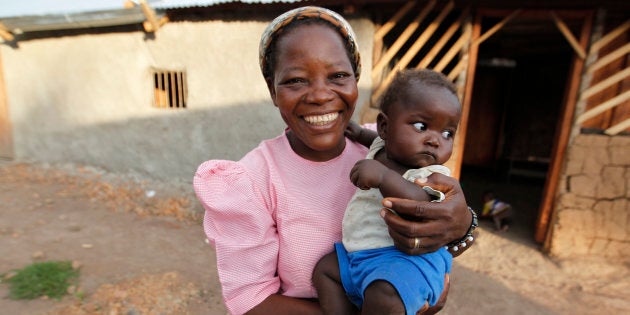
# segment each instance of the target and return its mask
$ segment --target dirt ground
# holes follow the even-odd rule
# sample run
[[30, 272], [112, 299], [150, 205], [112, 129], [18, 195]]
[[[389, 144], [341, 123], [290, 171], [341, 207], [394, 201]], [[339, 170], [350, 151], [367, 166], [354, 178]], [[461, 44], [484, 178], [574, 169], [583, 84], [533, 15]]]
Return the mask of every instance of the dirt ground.
[[[98, 169], [71, 165], [57, 166], [8, 162], [0, 162], [0, 274], [11, 275], [11, 270], [21, 268], [35, 261], [54, 260], [70, 260], [82, 271], [78, 285], [69, 290], [71, 294], [59, 301], [45, 298], [29, 301], [8, 300], [8, 285], [0, 282], [0, 314], [226, 314], [221, 300], [213, 250], [206, 242], [200, 223], [200, 209], [188, 184], [157, 183], [135, 175], [116, 175]], [[573, 261], [555, 261], [542, 254], [533, 243], [516, 228], [504, 233], [494, 232], [487, 221], [482, 223], [478, 240], [472, 249], [456, 259], [453, 267], [451, 290], [443, 314], [630, 314], [630, 265], [595, 259], [584, 259]]]

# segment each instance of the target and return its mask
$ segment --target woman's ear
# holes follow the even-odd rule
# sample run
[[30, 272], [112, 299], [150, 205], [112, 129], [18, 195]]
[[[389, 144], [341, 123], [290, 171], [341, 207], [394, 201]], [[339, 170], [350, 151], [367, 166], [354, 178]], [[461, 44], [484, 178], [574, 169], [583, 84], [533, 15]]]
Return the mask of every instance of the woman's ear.
[[275, 88], [273, 82], [273, 78], [265, 78], [266, 83], [272, 100], [275, 106], [277, 107], [275, 99], [276, 97], [276, 93]]
[[380, 138], [384, 140], [386, 140], [387, 132], [387, 127], [388, 119], [387, 115], [381, 112], [382, 113], [379, 113], [376, 120], [377, 124], [377, 132]]

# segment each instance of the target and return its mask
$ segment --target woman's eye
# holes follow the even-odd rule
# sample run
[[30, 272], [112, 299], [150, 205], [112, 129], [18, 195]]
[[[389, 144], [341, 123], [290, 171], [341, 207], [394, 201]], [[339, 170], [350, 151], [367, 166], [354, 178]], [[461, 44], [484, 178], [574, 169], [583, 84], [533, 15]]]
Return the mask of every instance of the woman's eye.
[[453, 133], [450, 131], [444, 131], [443, 130], [442, 135], [445, 139], [449, 139], [453, 137]]
[[333, 81], [344, 79], [349, 77], [350, 75], [348, 73], [342, 72], [337, 72], [339, 73], [335, 73], [331, 76], [331, 80], [335, 80]]
[[295, 84], [303, 82], [304, 80], [300, 78], [292, 78], [287, 80], [283, 83], [288, 84]]
[[420, 122], [417, 122], [413, 124], [413, 127], [418, 130], [421, 131], [425, 131], [426, 129], [426, 128], [425, 124]]
[[281, 79], [279, 84], [282, 85], [288, 85], [288, 86], [300, 84], [301, 84], [307, 81], [306, 80], [304, 77], [298, 76], [289, 76]]

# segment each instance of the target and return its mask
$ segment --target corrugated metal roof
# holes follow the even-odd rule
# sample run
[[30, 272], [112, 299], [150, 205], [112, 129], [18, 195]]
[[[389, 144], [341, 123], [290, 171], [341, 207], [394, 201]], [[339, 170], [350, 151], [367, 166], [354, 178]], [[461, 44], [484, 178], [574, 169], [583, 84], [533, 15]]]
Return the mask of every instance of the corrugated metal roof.
[[[0, 30], [12, 32], [14, 34], [20, 34], [25, 32], [46, 31], [70, 29], [114, 26], [141, 23], [147, 19], [139, 5], [129, 8], [125, 8], [125, 0], [28, 0], [24, 1], [10, 0], [0, 0]], [[146, 0], [150, 7], [157, 11], [158, 18], [164, 14], [163, 10], [170, 9], [200, 7], [208, 7], [216, 5], [231, 3], [254, 4], [291, 3], [299, 2], [303, 0]], [[4, 40], [12, 40], [13, 37], [1, 36], [0, 43]], [[132, 1], [138, 4], [138, 0]]]
[[185, 8], [192, 7], [202, 7], [230, 3], [258, 4], [285, 3], [291, 3], [300, 2], [304, 0], [236, 0], [171, 0], [158, 0], [156, 1], [150, 1], [151, 6], [157, 9]]
[[[122, 10], [126, 0], [21, 0], [0, 0], [0, 18], [29, 16], [46, 15], [61, 15], [100, 11]], [[239, 3], [250, 4], [257, 3], [261, 4], [301, 2], [303, 0], [148, 0], [149, 5], [155, 9], [164, 9], [194, 7], [204, 7], [228, 3]]]

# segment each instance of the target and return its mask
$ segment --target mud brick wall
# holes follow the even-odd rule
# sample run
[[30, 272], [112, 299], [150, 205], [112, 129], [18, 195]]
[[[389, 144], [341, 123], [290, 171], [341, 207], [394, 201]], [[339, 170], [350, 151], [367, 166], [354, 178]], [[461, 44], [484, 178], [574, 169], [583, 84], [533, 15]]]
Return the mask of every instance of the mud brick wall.
[[574, 140], [567, 152], [567, 158], [564, 171], [558, 192], [555, 213], [552, 220], [553, 228], [551, 238], [550, 255], [561, 258], [596, 255], [613, 259], [627, 260], [630, 249], [630, 136], [615, 136], [580, 134]]

